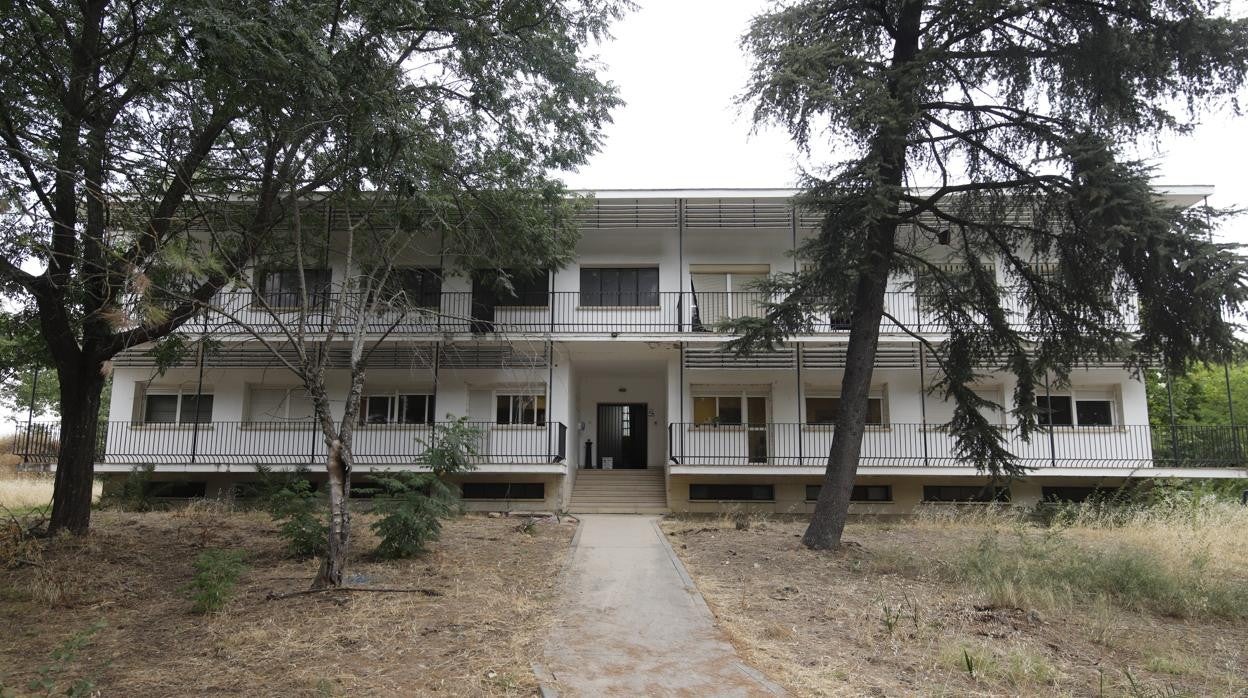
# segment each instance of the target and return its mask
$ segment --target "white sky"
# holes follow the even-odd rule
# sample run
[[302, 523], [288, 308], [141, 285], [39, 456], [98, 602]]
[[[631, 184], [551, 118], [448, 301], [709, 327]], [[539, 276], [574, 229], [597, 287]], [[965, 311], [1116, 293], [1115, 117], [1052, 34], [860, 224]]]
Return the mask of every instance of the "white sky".
[[[599, 49], [606, 77], [617, 84], [627, 104], [614, 112], [614, 123], [607, 128], [605, 148], [579, 171], [563, 175], [569, 186], [580, 189], [637, 188], [792, 187], [796, 179], [796, 149], [783, 131], [773, 129], [752, 135], [749, 115], [734, 103], [746, 83], [748, 64], [738, 42], [750, 19], [768, 6], [764, 0], [639, 0], [641, 7], [614, 27], [614, 40]], [[1193, 135], [1166, 137], [1157, 148], [1147, 147], [1139, 156], [1156, 164], [1158, 184], [1203, 184], [1217, 187], [1209, 202], [1218, 206], [1248, 206], [1248, 179], [1240, 174], [1248, 162], [1247, 122], [1224, 113], [1210, 114]], [[1248, 244], [1247, 217], [1224, 227], [1224, 236]]]

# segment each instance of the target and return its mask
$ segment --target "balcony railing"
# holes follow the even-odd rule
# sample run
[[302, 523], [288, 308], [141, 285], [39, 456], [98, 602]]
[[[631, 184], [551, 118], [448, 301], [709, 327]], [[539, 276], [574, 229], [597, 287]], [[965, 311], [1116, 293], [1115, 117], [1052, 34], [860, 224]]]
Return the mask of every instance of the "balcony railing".
[[[313, 422], [208, 422], [196, 424], [151, 424], [102, 421], [98, 435], [96, 462], [103, 464], [238, 464], [315, 465], [325, 462], [326, 448], [320, 430]], [[558, 464], [566, 459], [566, 425], [555, 422], [538, 425], [501, 425], [490, 422], [468, 422], [468, 426], [478, 431], [473, 464]], [[353, 431], [352, 452], [356, 465], [413, 466], [429, 446], [436, 424], [388, 424], [360, 426]], [[14, 453], [31, 462], [55, 462], [60, 424], [42, 422], [30, 426], [21, 425], [14, 441]]]
[[[485, 304], [466, 292], [447, 292], [426, 300], [428, 307], [384, 310], [364, 318], [369, 332], [379, 333], [391, 331], [399, 335], [472, 334], [669, 334], [716, 333], [718, 322], [735, 317], [762, 316], [768, 295], [756, 292], [658, 292], [608, 296], [571, 291], [542, 294], [534, 305]], [[286, 298], [271, 298], [267, 309], [251, 291], [222, 292], [215, 301], [229, 316], [210, 312], [205, 324], [193, 321], [183, 328], [190, 333], [205, 330], [219, 334], [247, 334], [246, 327], [263, 334], [279, 333], [284, 322], [290, 328], [301, 320], [299, 310], [274, 305]], [[937, 333], [946, 330], [943, 321], [923, 309], [916, 293], [908, 292], [887, 292], [884, 307], [890, 318], [881, 322], [881, 332], [900, 333], [899, 323], [911, 331]], [[307, 332], [325, 332], [333, 322], [333, 311], [342, 296], [330, 293], [314, 295], [302, 319]], [[848, 333], [848, 319], [820, 315], [810, 316], [810, 334]], [[338, 322], [339, 332], [351, 331], [359, 320], [355, 309], [364, 306], [355, 295], [345, 299], [348, 310]], [[1007, 299], [1006, 305], [1022, 323], [1023, 315], [1017, 304]]]
[[[1024, 442], [1015, 429], [1002, 427], [1005, 447], [1029, 468], [1058, 467], [1243, 467], [1248, 446], [1248, 426], [1192, 426], [1158, 427], [1144, 426], [1060, 427], [1038, 429]], [[674, 464], [696, 465], [825, 466], [834, 434], [834, 426], [793, 423], [717, 424], [670, 423], [669, 427], [669, 456]], [[859, 464], [865, 466], [965, 466], [957, 457], [954, 437], [940, 426], [915, 424], [892, 424], [866, 427]]]

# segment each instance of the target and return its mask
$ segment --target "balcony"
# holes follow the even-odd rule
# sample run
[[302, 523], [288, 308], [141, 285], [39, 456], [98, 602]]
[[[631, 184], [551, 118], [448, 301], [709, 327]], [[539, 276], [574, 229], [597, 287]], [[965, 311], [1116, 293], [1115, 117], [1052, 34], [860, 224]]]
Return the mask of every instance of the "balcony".
[[[316, 465], [325, 463], [327, 451], [319, 428], [313, 422], [208, 422], [196, 424], [149, 424], [113, 421], [100, 423], [96, 461], [100, 465], [168, 464], [191, 465]], [[480, 432], [471, 462], [476, 465], [545, 465], [562, 463], [566, 457], [566, 425], [554, 422], [538, 425], [499, 425], [492, 422], [470, 422], [466, 425]], [[436, 426], [449, 423], [429, 424], [394, 424], [358, 426], [353, 433], [353, 455], [356, 466], [391, 467], [415, 465], [428, 446]], [[54, 422], [19, 426], [13, 452], [29, 462], [55, 462], [60, 425]]]
[[[1027, 468], [1056, 468], [1243, 467], [1248, 446], [1248, 426], [1139, 426], [1063, 427], [1036, 429], [1028, 442], [1021, 439], [1016, 429], [1001, 427], [1006, 447]], [[718, 424], [671, 423], [668, 430], [668, 454], [674, 464], [685, 466], [825, 466], [835, 430], [833, 426], [792, 423]], [[866, 427], [859, 464], [865, 466], [923, 467], [967, 465], [957, 458], [953, 436], [939, 426], [916, 424], [891, 424]]]
[[[761, 315], [767, 295], [755, 292], [656, 292], [609, 298], [573, 291], [543, 293], [540, 305], [485, 305], [466, 292], [443, 292], [425, 308], [379, 312], [364, 319], [371, 334], [390, 332], [395, 336], [465, 334], [482, 336], [527, 334], [556, 335], [715, 335], [717, 322], [731, 318]], [[296, 308], [276, 308], [272, 313], [258, 304], [252, 292], [240, 291], [222, 293], [215, 302], [238, 321], [213, 313], [203, 322], [190, 322], [182, 328], [187, 332], [207, 332], [218, 335], [247, 335], [246, 326], [261, 334], [279, 334], [283, 323], [292, 328], [301, 318]], [[887, 318], [880, 324], [883, 334], [902, 333], [899, 323], [914, 332], [941, 333], [947, 329], [940, 320], [922, 309], [915, 292], [887, 292], [884, 309], [896, 322]], [[331, 293], [314, 295], [314, 305], [302, 318], [306, 332], [328, 332], [339, 295]], [[809, 335], [848, 334], [848, 319], [812, 315]], [[353, 332], [359, 319], [347, 316], [338, 322], [338, 332]], [[1017, 303], [1005, 303], [1020, 319], [1023, 315]], [[353, 298], [347, 298], [347, 308], [361, 305]]]

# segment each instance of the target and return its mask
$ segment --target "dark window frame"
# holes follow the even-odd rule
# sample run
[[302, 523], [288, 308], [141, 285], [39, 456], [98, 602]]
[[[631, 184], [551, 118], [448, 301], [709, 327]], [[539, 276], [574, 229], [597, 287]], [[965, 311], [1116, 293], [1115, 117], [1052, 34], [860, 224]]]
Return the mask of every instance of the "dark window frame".
[[461, 498], [465, 500], [517, 500], [536, 501], [545, 500], [545, 482], [464, 482], [459, 484], [461, 489]]
[[[142, 398], [142, 424], [206, 424], [211, 423], [214, 403], [214, 393], [161, 392], [145, 393]], [[172, 419], [153, 419], [152, 406], [153, 399], [170, 399], [173, 403]], [[163, 411], [168, 412], [166, 407]]]
[[775, 484], [719, 483], [689, 483], [688, 501], [731, 501], [754, 502], [775, 502]]
[[[659, 290], [659, 266], [642, 266], [640, 267], [581, 267], [580, 272], [580, 287], [579, 304], [584, 307], [658, 307], [660, 295]], [[653, 290], [649, 290], [649, 281], [653, 281]]]
[[[549, 307], [551, 301], [550, 294], [550, 270], [500, 269], [502, 270], [480, 270], [472, 276], [472, 297], [484, 305], [498, 308], [507, 307]], [[500, 275], [510, 278], [511, 289], [509, 290], [499, 282]]]
[[393, 270], [387, 284], [389, 297], [397, 296], [400, 292], [404, 294], [407, 305], [419, 308], [440, 308], [443, 282], [442, 270], [438, 268], [409, 266], [411, 267], [398, 267]]
[[[276, 308], [300, 308], [301, 295], [299, 279], [300, 269], [296, 267], [269, 267], [259, 270], [257, 288], [258, 294], [268, 306]], [[333, 279], [332, 268], [305, 268], [302, 272], [307, 287], [308, 299], [315, 306], [324, 306], [328, 301]], [[275, 278], [279, 281], [279, 290], [272, 289], [272, 285]]]
[[[811, 400], [834, 400], [838, 402], [836, 410], [839, 415], [839, 402], [842, 397], [835, 395], [804, 396], [803, 403], [806, 426], [822, 426], [835, 425], [836, 415], [830, 420], [824, 420], [814, 421], [813, 417], [816, 410], [811, 409]], [[883, 396], [869, 396], [867, 420], [866, 425], [871, 426], [884, 426], [887, 422], [885, 415], [885, 400]], [[871, 421], [871, 404], [878, 404], [878, 421]]]
[[1011, 494], [1008, 487], [977, 485], [924, 485], [922, 501], [926, 503], [990, 503], [994, 502], [1007, 503], [1011, 501]]
[[[548, 415], [545, 395], [538, 393], [526, 393], [504, 392], [495, 394], [495, 423], [500, 425], [513, 426], [546, 426]], [[530, 409], [519, 402], [527, 398], [533, 402]], [[533, 421], [527, 421], [526, 414], [531, 409]]]

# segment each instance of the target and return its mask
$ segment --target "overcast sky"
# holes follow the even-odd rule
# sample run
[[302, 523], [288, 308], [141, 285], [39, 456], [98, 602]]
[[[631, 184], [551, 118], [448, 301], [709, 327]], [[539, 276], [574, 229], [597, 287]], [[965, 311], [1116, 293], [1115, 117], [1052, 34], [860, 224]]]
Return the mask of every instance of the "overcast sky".
[[[617, 84], [626, 103], [615, 112], [603, 150], [578, 172], [565, 174], [565, 181], [574, 188], [793, 187], [797, 170], [795, 149], [785, 133], [775, 130], [752, 134], [750, 119], [734, 102], [745, 83], [748, 64], [738, 42], [750, 19], [769, 4], [758, 0], [640, 0], [638, 9], [614, 27], [615, 39], [599, 49], [606, 77]], [[1217, 187], [1211, 203], [1221, 206], [1248, 206], [1248, 178], [1241, 173], [1248, 161], [1248, 140], [1243, 136], [1247, 122], [1224, 113], [1210, 115], [1193, 135], [1165, 138], [1158, 148], [1148, 147], [1140, 155], [1156, 163], [1158, 184], [1203, 184]], [[1229, 225], [1223, 234], [1248, 243], [1248, 217]]]

